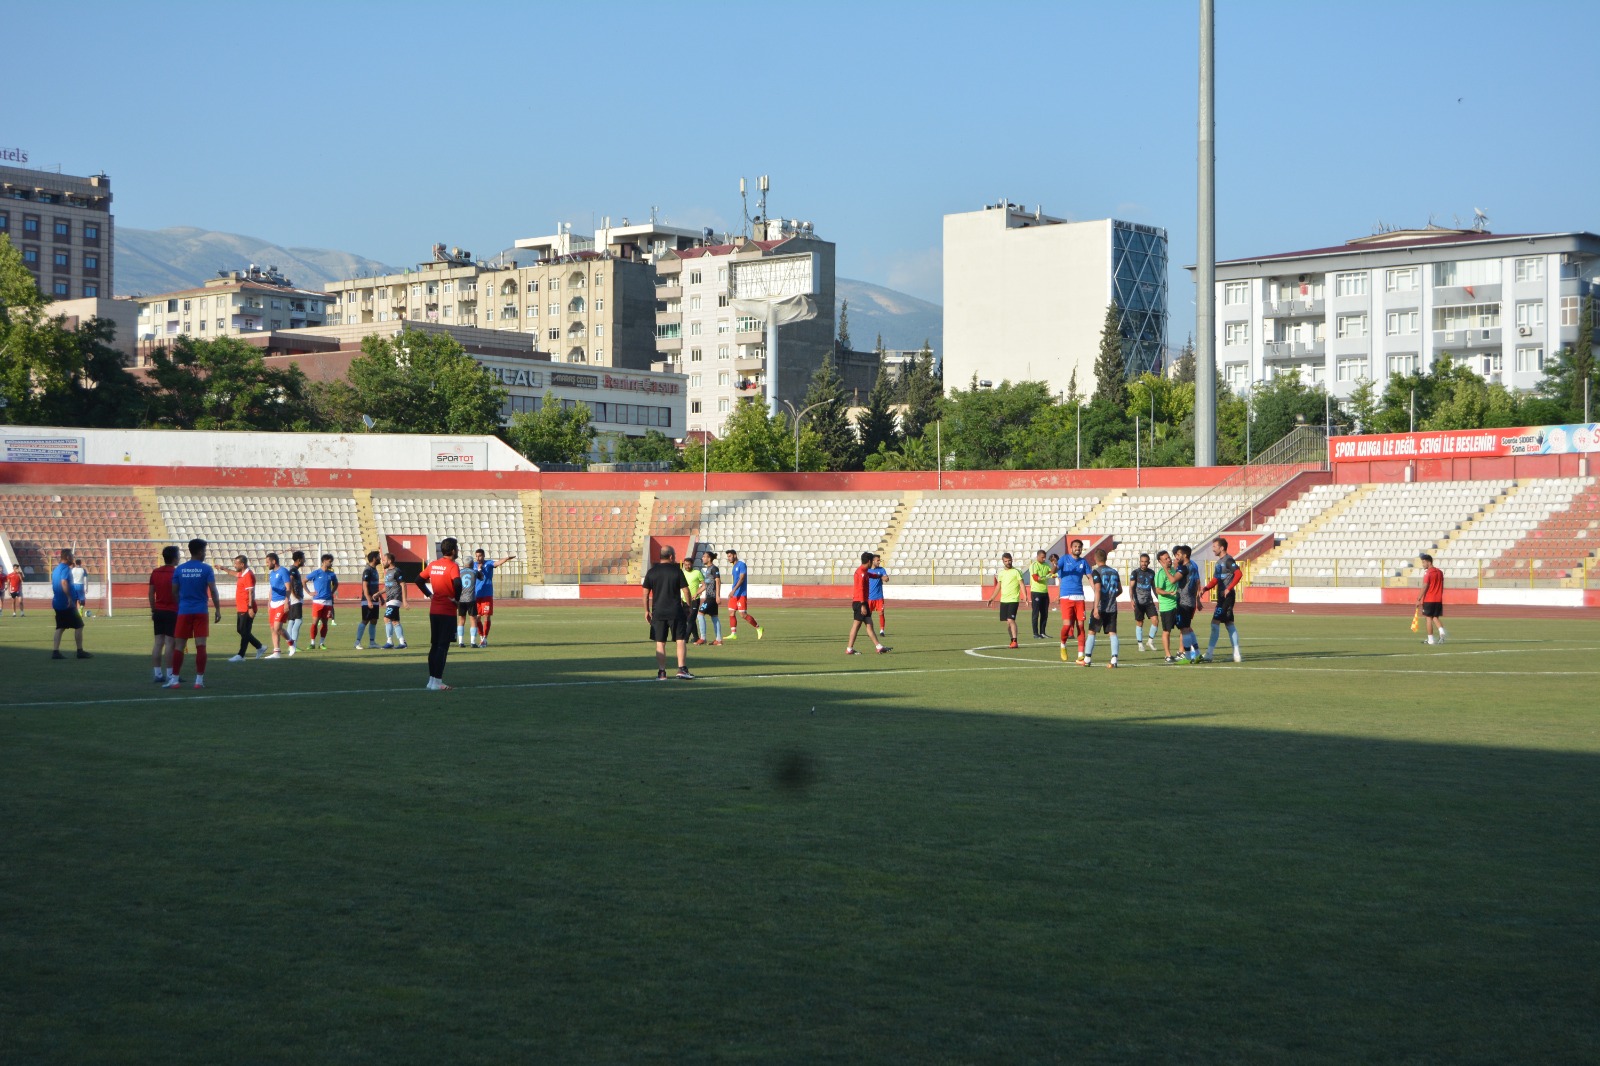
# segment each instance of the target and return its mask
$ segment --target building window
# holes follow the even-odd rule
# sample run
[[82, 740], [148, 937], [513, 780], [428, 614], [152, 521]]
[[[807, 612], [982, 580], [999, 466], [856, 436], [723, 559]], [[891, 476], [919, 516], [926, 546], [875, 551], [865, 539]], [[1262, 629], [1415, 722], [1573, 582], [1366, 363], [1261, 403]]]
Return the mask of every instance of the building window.
[[1413, 354], [1392, 354], [1387, 357], [1388, 376], [1407, 376], [1415, 373], [1417, 357]]
[[70, 266], [70, 254], [65, 252], [55, 252], [53, 255], [53, 263], [55, 268], [61, 270], [67, 270]]
[[1358, 357], [1344, 357], [1339, 359], [1337, 365], [1338, 381], [1343, 382], [1354, 382], [1367, 376], [1368, 359], [1363, 355]]
[[559, 291], [560, 287], [560, 282], [558, 278], [553, 278], [549, 280], [548, 285], [549, 290], [553, 293]]
[[29, 247], [25, 247], [22, 252], [22, 256], [25, 263], [36, 266], [39, 259], [39, 253], [37, 248]]
[[66, 298], [69, 294], [69, 284], [64, 281], [56, 281], [53, 285], [53, 294], [57, 297]]
[[98, 297], [98, 285], [95, 283], [84, 283], [84, 296], [91, 298]]
[[698, 388], [702, 386], [703, 375], [699, 373], [690, 374], [689, 381], [689, 386], [693, 388]]
[[730, 304], [730, 298], [726, 293], [718, 295], [718, 308], [727, 308]]
[[605, 310], [605, 302], [603, 297], [597, 297], [594, 301], [594, 308], [597, 312]]
[[58, 240], [65, 240], [70, 239], [71, 231], [70, 221], [56, 218], [53, 225], [53, 231], [54, 237]]
[[702, 332], [702, 323], [699, 321], [695, 321], [690, 324], [690, 332], [691, 336], [699, 336]]
[[0, 211], [0, 233], [9, 232], [9, 214], [6, 212]]
[[1501, 262], [1498, 258], [1437, 263], [1433, 265], [1433, 282], [1435, 286], [1471, 287], [1488, 284], [1498, 284], [1501, 280]]
[[689, 280], [689, 284], [702, 284], [702, 272], [698, 270], [690, 271]]
[[1544, 277], [1544, 261], [1542, 257], [1517, 258], [1514, 264], [1515, 278], [1516, 282], [1541, 282]]
[[560, 308], [558, 303], [550, 303], [547, 308], [549, 315], [553, 317], [558, 315]]
[[1391, 292], [1415, 291], [1418, 286], [1418, 270], [1414, 266], [1405, 268], [1391, 268], [1386, 271], [1386, 290]]
[[604, 348], [598, 348], [594, 350], [594, 363], [603, 363], [605, 356]]
[[729, 345], [718, 345], [717, 358], [720, 360], [725, 360], [729, 358]]
[[1367, 274], [1363, 272], [1347, 272], [1335, 274], [1335, 285], [1336, 295], [1340, 297], [1352, 297], [1365, 296], [1367, 292]]
[[726, 412], [730, 410], [730, 400], [726, 398], [720, 398], [718, 401], [718, 412]]
[[40, 220], [35, 216], [24, 216], [23, 225], [23, 233], [26, 238], [37, 238], [40, 231]]
[[1542, 347], [1519, 347], [1516, 351], [1516, 372], [1521, 373], [1527, 373], [1542, 372], [1544, 368], [1544, 353]]
[[[738, 332], [756, 332], [761, 330], [761, 320], [754, 316], [745, 315], [738, 318]], [[722, 328], [724, 322], [719, 320], [719, 332], [725, 332]]]
[[1499, 353], [1483, 355], [1477, 358], [1481, 375], [1491, 381], [1498, 380], [1502, 373], [1503, 367], [1503, 360]]
[[697, 347], [691, 349], [690, 356], [690, 361], [697, 362], [702, 361], [702, 349]]
[[1580, 302], [1578, 297], [1574, 295], [1561, 296], [1560, 303], [1560, 325], [1564, 327], [1577, 327], [1580, 323]]
[[718, 373], [718, 379], [717, 384], [721, 387], [725, 387], [729, 385], [730, 381], [730, 376], [728, 371], [723, 371]]
[[1419, 311], [1412, 311], [1388, 312], [1386, 316], [1386, 335], [1393, 336], [1413, 335], [1419, 332]]
[[1542, 329], [1544, 325], [1544, 305], [1542, 301], [1517, 302], [1516, 309], [1516, 323], [1520, 330]]
[[605, 330], [604, 324], [597, 324], [595, 328], [595, 336], [598, 338], [604, 336]]
[[1244, 363], [1227, 363], [1225, 367], [1225, 376], [1230, 389], [1238, 393], [1244, 388], [1248, 378], [1248, 366]]
[[98, 225], [93, 223], [85, 223], [83, 233], [85, 240], [92, 241], [97, 241], [100, 235]]
[[702, 401], [698, 400], [690, 400], [690, 413], [695, 414], [702, 413]]
[[1337, 316], [1337, 337], [1342, 338], [1360, 338], [1368, 335], [1368, 319], [1365, 313], [1359, 314], [1342, 314]]
[[697, 311], [701, 309], [701, 298], [698, 294], [690, 296], [690, 310]]
[[729, 268], [725, 266], [719, 268], [718, 273], [718, 279], [719, 283], [726, 283], [729, 279]]
[[1249, 326], [1247, 322], [1228, 322], [1225, 327], [1226, 333], [1225, 343], [1230, 346], [1245, 345], [1249, 343]]
[[557, 327], [548, 328], [547, 335], [547, 340], [558, 341], [560, 338], [560, 329]]
[[[526, 318], [533, 319], [538, 317], [538, 309], [536, 305], [529, 304], [526, 309]], [[445, 310], [449, 311], [448, 305]]]
[[86, 254], [84, 257], [84, 270], [98, 270], [98, 255]]
[[1433, 328], [1437, 331], [1452, 331], [1470, 329], [1491, 329], [1500, 327], [1500, 303], [1491, 304], [1457, 305], [1436, 308], [1434, 312], [1434, 323]]
[[1228, 306], [1238, 306], [1245, 305], [1248, 301], [1248, 295], [1249, 283], [1244, 281], [1224, 283], [1224, 304]]
[[597, 272], [594, 276], [594, 284], [598, 287], [602, 285], [604, 281], [604, 276], [603, 272]]
[[539, 291], [539, 282], [536, 280], [528, 280], [526, 290], [529, 293], [535, 293]]

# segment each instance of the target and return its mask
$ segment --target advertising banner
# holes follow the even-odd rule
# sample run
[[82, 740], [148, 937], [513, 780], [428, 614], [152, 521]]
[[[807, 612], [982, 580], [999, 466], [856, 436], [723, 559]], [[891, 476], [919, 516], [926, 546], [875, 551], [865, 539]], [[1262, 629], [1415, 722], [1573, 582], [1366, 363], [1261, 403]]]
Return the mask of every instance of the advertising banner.
[[429, 446], [430, 470], [437, 471], [453, 470], [460, 471], [482, 471], [488, 468], [488, 450], [486, 444], [432, 441]]
[[1334, 463], [1423, 459], [1480, 458], [1515, 456], [1585, 454], [1600, 452], [1600, 423], [1367, 435], [1329, 438], [1330, 460]]
[[55, 438], [5, 438], [3, 442], [3, 457], [5, 462], [30, 463], [59, 463], [78, 464], [84, 461], [84, 437], [59, 437]]

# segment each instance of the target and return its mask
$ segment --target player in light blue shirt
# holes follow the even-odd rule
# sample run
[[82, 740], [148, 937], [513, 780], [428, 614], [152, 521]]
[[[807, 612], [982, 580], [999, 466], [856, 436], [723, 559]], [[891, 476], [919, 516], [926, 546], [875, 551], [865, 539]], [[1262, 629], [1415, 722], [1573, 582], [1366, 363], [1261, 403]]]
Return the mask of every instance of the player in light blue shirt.
[[475, 572], [474, 605], [476, 613], [472, 637], [473, 647], [486, 648], [494, 609], [494, 575], [497, 568], [514, 559], [514, 554], [498, 560], [488, 559], [482, 548], [476, 550], [473, 570], [463, 574], [464, 580], [468, 573]]
[[887, 637], [884, 586], [888, 574], [882, 566], [882, 555], [874, 555], [872, 566], [868, 570], [868, 613], [877, 612], [879, 619], [879, 638]]
[[214, 611], [214, 621], [221, 623], [221, 608], [213, 568], [204, 561], [208, 542], [197, 537], [189, 542], [190, 559], [178, 565], [173, 572], [172, 585], [177, 605], [177, 616], [174, 632], [174, 645], [169, 677], [163, 688], [178, 688], [181, 683], [181, 669], [188, 641], [192, 636], [196, 644], [194, 689], [205, 688], [204, 675], [207, 658], [206, 644], [209, 633], [208, 603]]

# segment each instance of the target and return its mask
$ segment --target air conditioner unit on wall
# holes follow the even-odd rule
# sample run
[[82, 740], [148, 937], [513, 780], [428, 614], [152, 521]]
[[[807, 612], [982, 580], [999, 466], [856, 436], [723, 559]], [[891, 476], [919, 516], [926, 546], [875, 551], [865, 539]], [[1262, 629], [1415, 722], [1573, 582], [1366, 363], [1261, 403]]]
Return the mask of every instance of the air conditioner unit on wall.
[[1531, 328], [1526, 326], [1521, 326], [1518, 331], [1520, 336], [1526, 337], [1531, 335]]

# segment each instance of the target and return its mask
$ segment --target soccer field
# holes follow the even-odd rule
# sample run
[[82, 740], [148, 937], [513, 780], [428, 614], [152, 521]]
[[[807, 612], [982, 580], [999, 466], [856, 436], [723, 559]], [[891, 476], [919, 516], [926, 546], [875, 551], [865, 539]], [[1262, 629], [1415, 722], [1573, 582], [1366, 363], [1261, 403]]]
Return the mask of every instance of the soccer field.
[[757, 607], [767, 638], [689, 651], [700, 681], [659, 683], [635, 607], [505, 610], [488, 651], [451, 650], [449, 694], [424, 692], [426, 618], [409, 611], [409, 651], [352, 651], [354, 610], [324, 652], [230, 666], [219, 637], [204, 691], [160, 691], [150, 682], [148, 621], [136, 610], [88, 624], [89, 661], [48, 660], [49, 615], [0, 620], [0, 1062], [1118, 1062], [1213, 1061], [1596, 1062], [1600, 1042], [1600, 621], [1452, 619], [1447, 645], [1423, 648], [1403, 618], [1240, 614], [1246, 663], [1170, 667], [1126, 644], [1120, 671], [1063, 665], [1052, 642], [1008, 650], [992, 610], [902, 610], [890, 604], [891, 655], [844, 658], [845, 609]]

